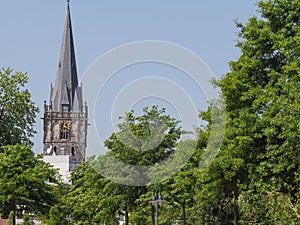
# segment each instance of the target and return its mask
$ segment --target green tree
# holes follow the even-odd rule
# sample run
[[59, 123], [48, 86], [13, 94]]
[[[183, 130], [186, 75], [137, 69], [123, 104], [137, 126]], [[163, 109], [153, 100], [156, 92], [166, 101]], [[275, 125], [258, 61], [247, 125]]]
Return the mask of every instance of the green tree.
[[[79, 224], [112, 224], [116, 219], [116, 208], [111, 202], [106, 204], [103, 203], [104, 195], [105, 195], [104, 188], [109, 181], [104, 178], [91, 167], [91, 163], [96, 159], [93, 157], [87, 159], [87, 161], [76, 167], [76, 168], [72, 173], [72, 179], [73, 185], [70, 189], [65, 200], [65, 213], [71, 214], [72, 219]], [[110, 217], [112, 213], [114, 216]]]
[[29, 212], [38, 215], [44, 215], [48, 213], [51, 206], [57, 202], [57, 197], [55, 190], [55, 186], [49, 183], [59, 184], [56, 180], [57, 171], [51, 168], [50, 165], [42, 161], [40, 157], [35, 157], [33, 152], [30, 149], [30, 147], [19, 145], [12, 146], [2, 146], [2, 152], [0, 152], [0, 212], [3, 217], [7, 217], [12, 210], [15, 214], [16, 210]]
[[8, 220], [7, 225], [12, 225], [13, 223], [14, 215], [14, 211], [11, 211], [8, 216]]
[[[104, 142], [108, 150], [106, 155], [102, 155], [97, 158], [89, 158], [87, 162], [80, 165], [76, 168], [72, 175], [73, 184], [66, 198], [66, 205], [61, 207], [70, 210], [73, 219], [79, 224], [118, 224], [117, 216], [122, 214], [125, 218], [125, 224], [129, 224], [129, 219], [133, 225], [136, 220], [132, 218], [138, 218], [137, 213], [138, 201], [141, 195], [147, 193], [148, 189], [144, 186], [134, 186], [126, 185], [127, 180], [133, 182], [141, 179], [147, 184], [150, 178], [147, 170], [133, 170], [131, 166], [138, 166], [143, 167], [157, 163], [169, 157], [175, 150], [176, 143], [180, 136], [181, 132], [178, 121], [165, 114], [165, 110], [155, 106], [151, 108], [145, 108], [141, 116], [135, 116], [133, 111], [127, 113], [119, 125], [120, 131], [111, 135], [109, 139]], [[142, 218], [138, 223], [139, 225], [146, 224], [146, 220]], [[149, 207], [150, 196], [146, 203]]]
[[[261, 224], [299, 224], [299, 170], [300, 166], [299, 155], [299, 143], [298, 139], [300, 131], [299, 121], [300, 113], [299, 103], [300, 99], [300, 53], [299, 49], [300, 21], [299, 15], [300, 9], [300, 0], [267, 0], [258, 2], [258, 10], [260, 17], [251, 16], [245, 25], [237, 23], [240, 28], [238, 46], [242, 52], [238, 60], [230, 63], [230, 71], [217, 84], [222, 90], [227, 105], [227, 122], [226, 136], [219, 155], [212, 167], [214, 172], [219, 179], [214, 179], [206, 183], [211, 185], [215, 183], [214, 187], [219, 187], [217, 190], [223, 193], [222, 199], [232, 199], [233, 207], [233, 215], [232, 220], [234, 224], [253, 222]], [[261, 204], [262, 200], [266, 204]]]
[[125, 114], [125, 117], [119, 117], [124, 121], [118, 124], [120, 131], [111, 135], [110, 138], [105, 141], [105, 145], [108, 149], [108, 154], [112, 155], [119, 160], [130, 165], [143, 166], [152, 165], [157, 162], [159, 162], [168, 157], [175, 149], [176, 143], [181, 134], [181, 128], [178, 126], [179, 122], [165, 113], [165, 109], [160, 109], [156, 106], [150, 108], [146, 106], [143, 110], [143, 114], [139, 116], [135, 116], [133, 110]]
[[31, 98], [30, 92], [24, 87], [28, 81], [28, 77], [26, 73], [18, 72], [10, 68], [2, 68], [0, 71], [0, 125], [0, 146], [7, 145], [21, 144], [28, 145], [32, 145], [30, 138], [35, 134], [34, 127], [36, 113], [39, 111], [35, 105]]
[[[189, 208], [194, 204], [193, 200], [196, 181], [195, 173], [199, 172], [199, 162], [197, 157], [198, 153], [196, 150], [197, 144], [197, 140], [182, 140], [177, 143], [175, 152], [172, 157], [169, 157], [168, 162], [162, 165], [154, 166], [148, 174], [153, 177], [158, 176], [166, 178], [161, 182], [157, 184], [154, 184], [148, 187], [148, 193], [142, 197], [151, 195], [157, 190], [159, 190], [164, 199], [164, 203], [160, 208], [161, 213], [160, 217], [160, 221], [167, 224], [174, 223], [174, 220], [182, 220], [184, 225], [188, 224], [187, 220]], [[149, 198], [147, 204], [149, 204]]]
[[[40, 217], [42, 221], [43, 221], [45, 225], [67, 225], [67, 219], [66, 221], [67, 215], [71, 214], [67, 204], [67, 195], [70, 188], [70, 186], [68, 185], [62, 184], [54, 187], [55, 191], [55, 193], [58, 197], [54, 205], [51, 205], [51, 207], [48, 213], [44, 216]], [[75, 207], [73, 202], [73, 207]]]
[[44, 220], [46, 225], [67, 225], [67, 222], [66, 217], [68, 214], [66, 210], [65, 203], [66, 202], [64, 202], [66, 198], [62, 196], [61, 197], [60, 201], [53, 206], [51, 208], [48, 215], [47, 216]]
[[23, 221], [22, 225], [33, 225], [30, 223], [29, 216], [26, 212], [23, 216]]
[[[152, 106], [151, 108], [147, 107], [143, 109], [143, 114], [140, 116], [135, 116], [133, 111], [128, 112], [123, 118], [123, 122], [118, 125], [120, 130], [119, 132], [111, 135], [109, 139], [104, 142], [108, 150], [107, 154], [112, 156], [118, 160], [130, 166], [138, 166], [141, 168], [161, 162], [166, 159], [175, 151], [177, 141], [180, 137], [181, 133], [181, 129], [179, 126], [179, 121], [165, 114], [165, 109], [160, 109], [156, 106]], [[125, 212], [125, 224], [129, 225], [129, 214], [137, 208], [136, 201], [141, 195], [147, 193], [147, 187], [124, 186], [123, 184], [114, 184], [114, 188], [111, 189], [111, 197], [116, 196], [120, 201], [120, 211]], [[141, 170], [134, 171], [140, 174], [128, 174], [131, 172], [121, 174], [121, 179], [140, 179], [142, 184], [146, 184], [151, 181], [148, 170], [139, 169]]]

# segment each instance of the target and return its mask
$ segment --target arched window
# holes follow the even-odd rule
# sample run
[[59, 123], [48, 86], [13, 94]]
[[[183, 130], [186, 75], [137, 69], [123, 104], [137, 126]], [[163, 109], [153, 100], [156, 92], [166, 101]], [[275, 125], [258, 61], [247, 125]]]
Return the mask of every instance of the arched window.
[[60, 139], [69, 139], [69, 131], [61, 131], [60, 134]]

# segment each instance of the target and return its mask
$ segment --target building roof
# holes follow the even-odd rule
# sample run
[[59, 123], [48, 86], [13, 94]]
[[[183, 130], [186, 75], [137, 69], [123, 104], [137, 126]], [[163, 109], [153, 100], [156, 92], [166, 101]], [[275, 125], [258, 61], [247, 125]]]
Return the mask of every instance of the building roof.
[[7, 225], [8, 219], [4, 219], [0, 218], [0, 225]]
[[[70, 10], [69, 3], [68, 1], [67, 5], [67, 9], [64, 28], [62, 40], [58, 65], [56, 75], [55, 85], [51, 89], [50, 104], [54, 111], [60, 111], [62, 105], [69, 105], [69, 108], [72, 109], [76, 91], [78, 87], [78, 83], [76, 63], [74, 43], [72, 29]], [[76, 96], [76, 101], [82, 102], [82, 95], [78, 97], [78, 92]]]

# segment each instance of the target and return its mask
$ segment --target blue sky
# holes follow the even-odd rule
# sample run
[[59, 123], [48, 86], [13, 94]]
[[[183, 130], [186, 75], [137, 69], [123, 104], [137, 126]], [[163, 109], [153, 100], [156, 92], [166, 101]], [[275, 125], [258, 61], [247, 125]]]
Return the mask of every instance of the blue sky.
[[[229, 0], [225, 1], [215, 0], [204, 1], [200, 0], [190, 0], [186, 1], [174, 0], [166, 0], [160, 1], [156, 0], [146, 1], [130, 0], [126, 1], [72, 0], [70, 4], [79, 78], [80, 79], [90, 65], [100, 56], [106, 52], [120, 45], [130, 42], [145, 40], [161, 40], [175, 43], [191, 50], [201, 57], [216, 77], [220, 77], [229, 71], [228, 62], [237, 59], [240, 53], [235, 44], [237, 30], [233, 21], [235, 18], [244, 23], [249, 16], [257, 14], [254, 0], [243, 1], [239, 0]], [[0, 5], [0, 25], [1, 29], [0, 42], [0, 66], [11, 67], [28, 73], [30, 79], [28, 86], [37, 105], [42, 109], [43, 101], [49, 99], [50, 84], [54, 82], [66, 10], [66, 1], [62, 0], [43, 1], [31, 0], [23, 1], [19, 0], [11, 1], [1, 0]], [[34, 139], [35, 145], [33, 150], [37, 153], [42, 153], [42, 112], [37, 118], [36, 128], [38, 133]]]

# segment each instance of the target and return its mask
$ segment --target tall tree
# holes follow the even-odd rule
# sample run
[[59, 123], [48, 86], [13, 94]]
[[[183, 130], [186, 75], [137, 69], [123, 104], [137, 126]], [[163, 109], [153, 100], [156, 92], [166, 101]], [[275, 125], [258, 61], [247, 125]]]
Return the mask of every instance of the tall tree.
[[[225, 98], [227, 107], [227, 128], [226, 137], [219, 155], [214, 165], [219, 173], [220, 180], [225, 182], [218, 183], [225, 194], [224, 198], [232, 199], [234, 212], [232, 220], [234, 224], [238, 224], [244, 220], [265, 224], [294, 224], [299, 223], [299, 189], [300, 147], [298, 139], [300, 131], [299, 121], [300, 117], [299, 103], [300, 99], [300, 53], [299, 49], [300, 43], [300, 0], [267, 0], [258, 2], [258, 10], [260, 17], [251, 16], [246, 24], [236, 23], [240, 29], [238, 45], [241, 51], [241, 55], [238, 60], [230, 63], [230, 72], [217, 82]], [[267, 203], [263, 208], [258, 198]], [[292, 215], [288, 217], [282, 216], [287, 214]], [[244, 206], [242, 211], [238, 206]], [[259, 208], [263, 210], [253, 210]]]
[[[143, 114], [139, 116], [135, 116], [133, 111], [128, 112], [123, 118], [123, 122], [119, 124], [120, 131], [112, 135], [105, 143], [108, 149], [107, 154], [112, 156], [124, 163], [130, 166], [138, 166], [141, 168], [153, 165], [167, 159], [175, 150], [176, 144], [181, 134], [181, 129], [179, 126], [179, 121], [165, 114], [165, 109], [160, 109], [156, 106], [152, 106], [151, 108], [147, 107], [143, 109]], [[143, 187], [125, 186], [121, 184], [115, 184], [115, 190], [118, 190], [117, 193], [122, 193], [121, 204], [123, 206], [122, 210], [125, 214], [126, 219], [125, 224], [129, 224], [128, 214], [136, 208], [136, 200], [143, 194], [147, 192], [147, 188]], [[142, 170], [134, 171], [140, 173], [134, 179], [141, 179], [144, 186], [152, 179], [148, 176], [149, 170]], [[133, 179], [132, 175], [123, 173], [123, 179]], [[120, 195], [115, 193], [115, 195], [120, 197]]]
[[[98, 224], [114, 224], [118, 223], [116, 215], [123, 215], [125, 219], [125, 224], [129, 224], [129, 217], [133, 216], [138, 205], [137, 201], [141, 195], [147, 193], [147, 187], [138, 185], [137, 179], [142, 179], [147, 185], [149, 178], [146, 170], [132, 170], [133, 166], [144, 168], [164, 160], [174, 152], [177, 140], [179, 139], [181, 132], [178, 121], [165, 114], [165, 110], [156, 106], [149, 108], [145, 108], [142, 115], [136, 116], [133, 111], [126, 113], [119, 125], [120, 131], [112, 134], [105, 144], [108, 150], [106, 155], [102, 155], [97, 158], [90, 158], [87, 162], [82, 164], [76, 168], [72, 175], [72, 180], [74, 184], [67, 195], [66, 206], [70, 211], [73, 219], [83, 224]], [[136, 181], [136, 186], [125, 185], [128, 180], [133, 182]], [[143, 217], [138, 223], [141, 224], [147, 224]], [[151, 195], [145, 204], [149, 205]], [[116, 160], [111, 162], [112, 155]]]
[[95, 157], [87, 158], [87, 161], [79, 165], [72, 173], [72, 180], [73, 184], [70, 189], [64, 201], [66, 213], [71, 214], [72, 220], [79, 222], [82, 224], [114, 224], [116, 221], [116, 215], [118, 207], [117, 204], [111, 201], [104, 202], [104, 197], [109, 190], [105, 190], [105, 185], [110, 182], [95, 171], [91, 166], [91, 163], [96, 160]]
[[22, 144], [26, 145], [30, 145], [33, 143], [29, 140], [35, 132], [33, 127], [35, 122], [35, 117], [38, 110], [31, 98], [30, 92], [24, 87], [28, 81], [28, 77], [26, 73], [18, 72], [10, 68], [2, 68], [0, 71], [0, 136], [0, 146], [7, 145]]
[[[299, 157], [300, 147], [298, 139], [300, 130], [298, 122], [300, 118], [299, 100], [300, 95], [299, 91], [300, 85], [300, 66], [299, 59], [300, 55], [299, 46], [300, 42], [299, 38], [300, 32], [299, 18], [300, 6], [300, 1], [284, 1], [274, 0], [272, 1], [262, 1], [258, 3], [262, 19], [249, 21], [243, 28], [246, 39], [243, 44], [244, 48], [249, 48], [251, 42], [253, 51], [251, 61], [253, 62], [257, 61], [257, 67], [261, 69], [256, 73], [256, 77], [261, 76], [260, 86], [256, 85], [256, 95], [253, 99], [253, 110], [252, 114], [256, 115], [257, 136], [261, 147], [256, 152], [255, 157], [256, 165], [251, 167], [251, 173], [252, 181], [249, 187], [249, 192], [254, 192], [260, 195], [268, 196], [273, 204], [267, 204], [268, 215], [272, 215], [270, 221], [274, 221], [277, 223], [299, 223], [299, 197], [300, 197], [298, 177], [300, 165]], [[286, 210], [293, 217], [288, 217], [282, 216], [275, 219], [276, 214], [279, 215], [278, 210], [283, 211], [282, 209]], [[253, 27], [259, 27], [258, 33], [253, 31]], [[246, 92], [253, 92], [254, 88], [252, 88]], [[281, 201], [280, 207], [276, 204]]]
[[51, 168], [50, 165], [42, 161], [39, 157], [35, 157], [33, 152], [26, 146], [16, 145], [14, 146], [2, 146], [2, 152], [0, 152], [0, 212], [3, 217], [7, 217], [11, 211], [16, 212], [16, 210], [29, 212], [38, 215], [44, 215], [48, 213], [51, 206], [55, 204], [57, 200], [57, 197], [55, 189], [56, 187], [50, 183], [58, 184], [57, 180], [57, 171]]

